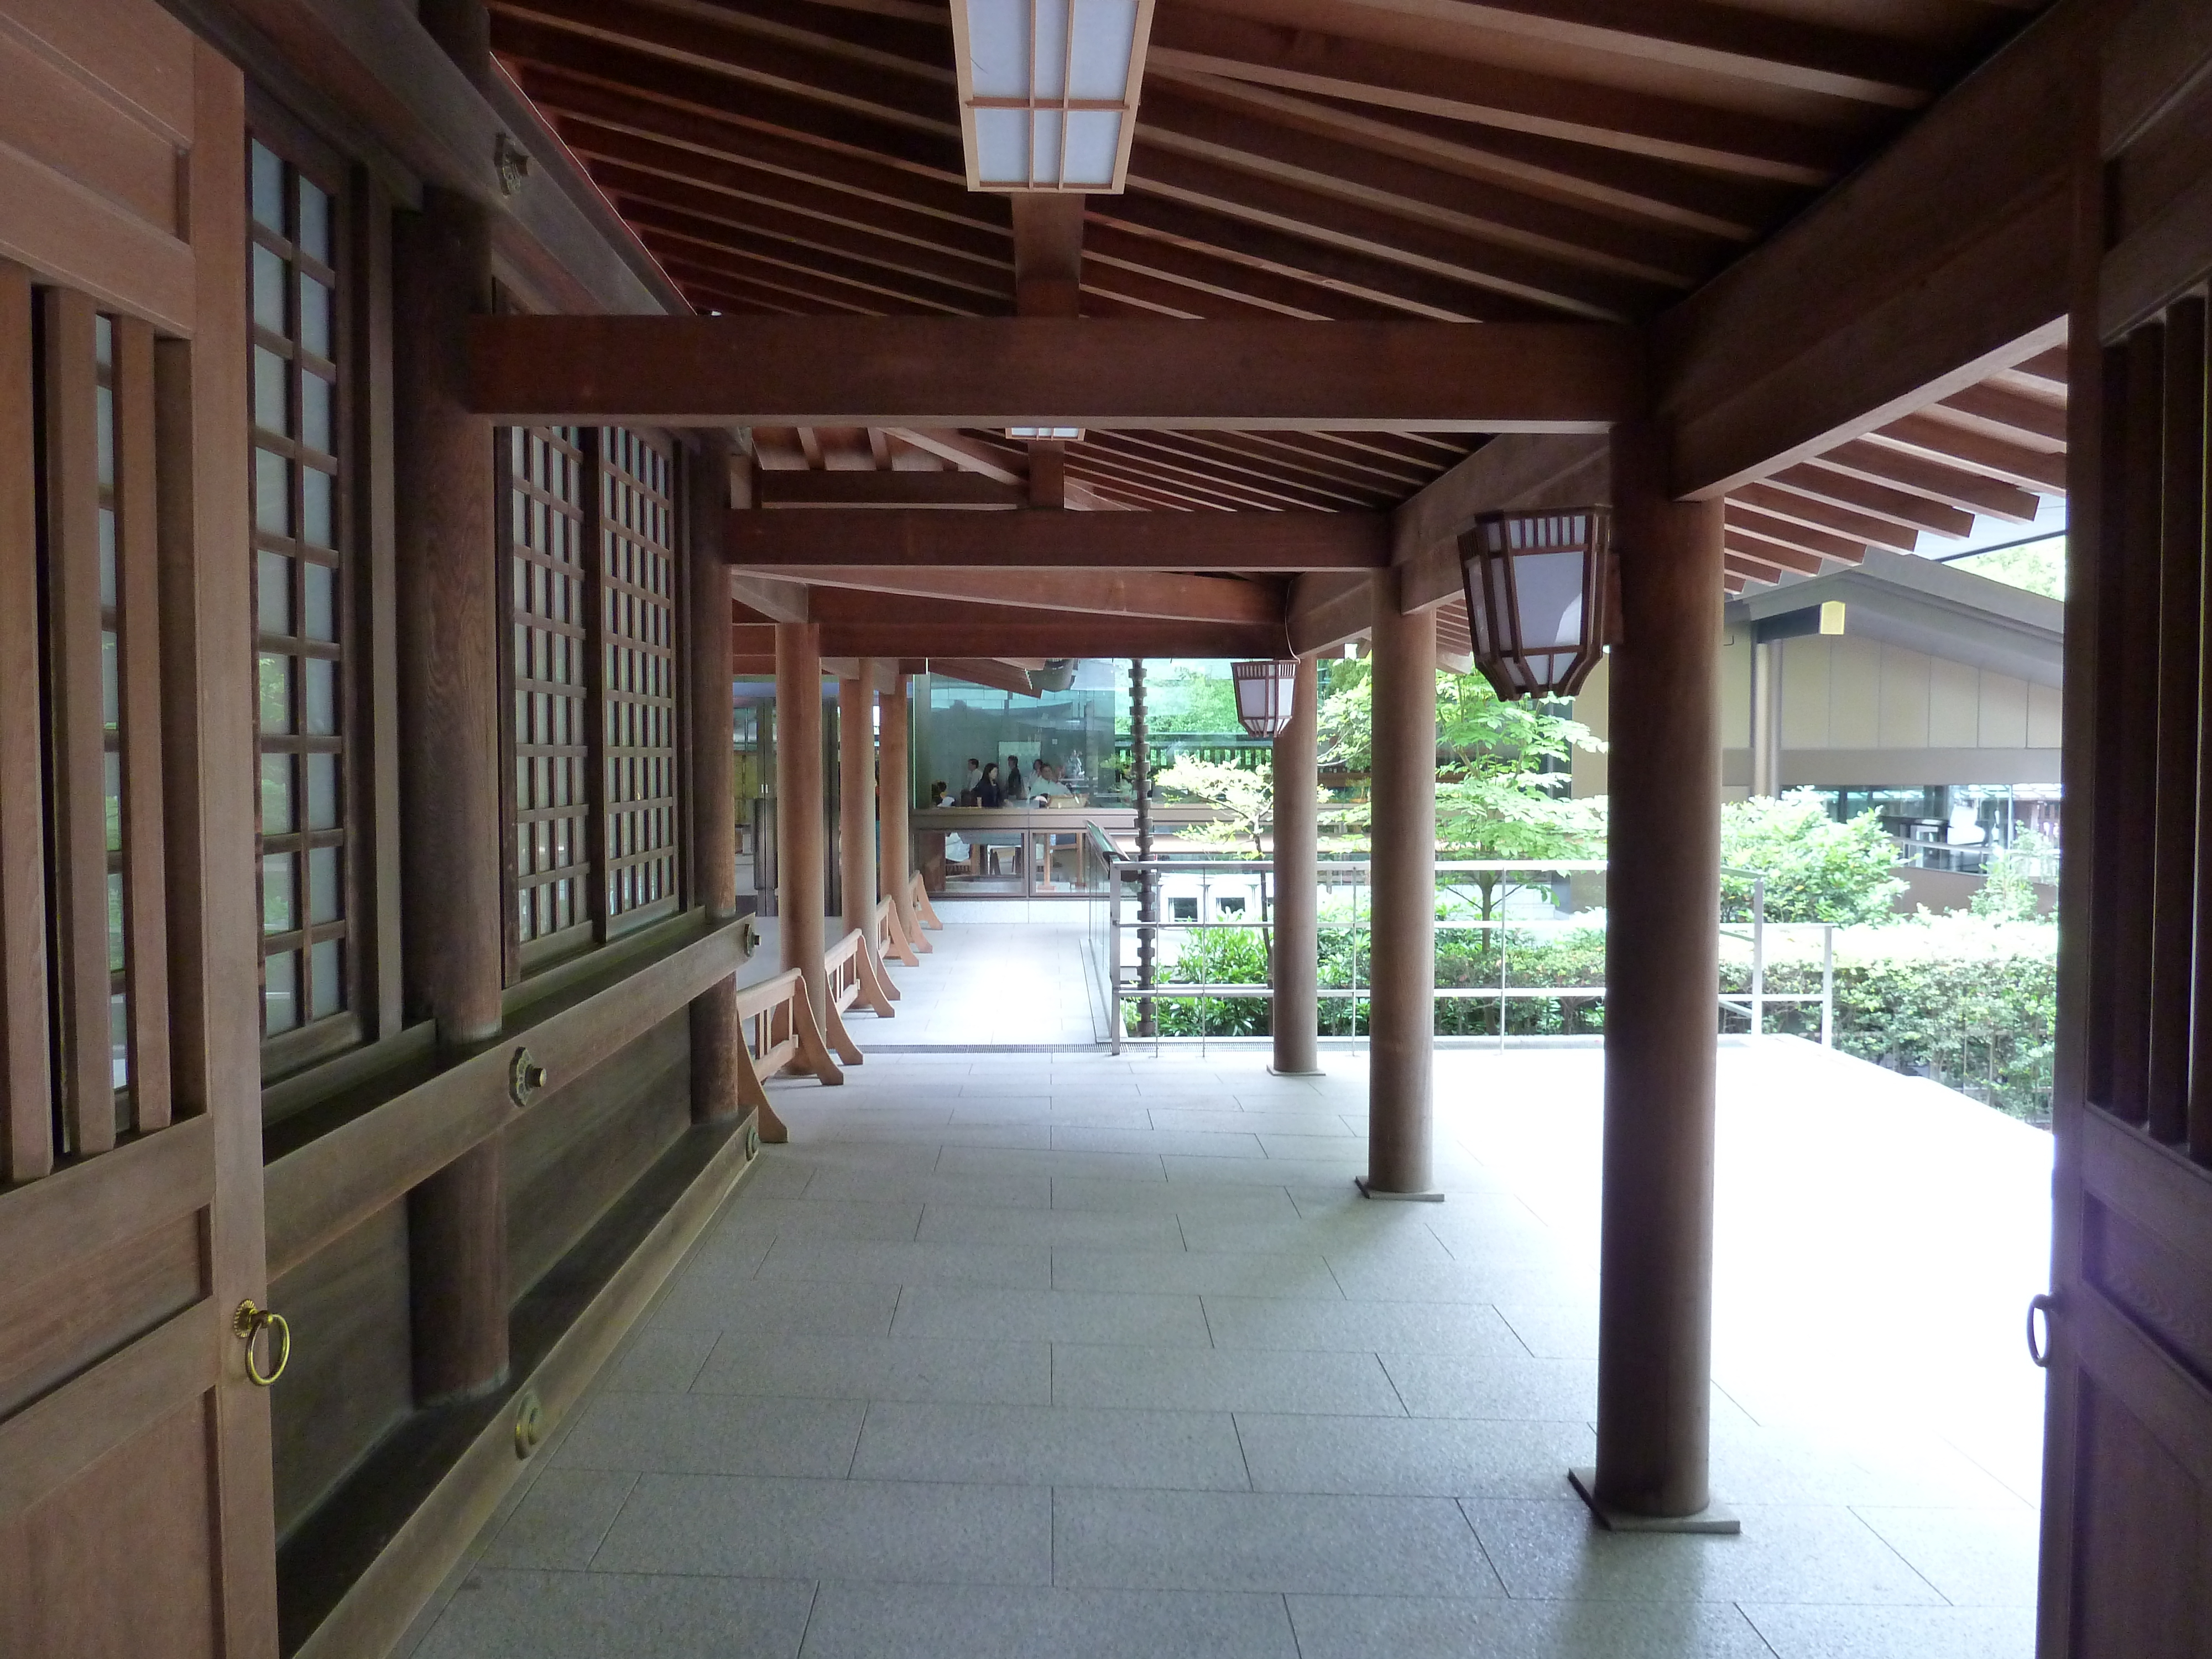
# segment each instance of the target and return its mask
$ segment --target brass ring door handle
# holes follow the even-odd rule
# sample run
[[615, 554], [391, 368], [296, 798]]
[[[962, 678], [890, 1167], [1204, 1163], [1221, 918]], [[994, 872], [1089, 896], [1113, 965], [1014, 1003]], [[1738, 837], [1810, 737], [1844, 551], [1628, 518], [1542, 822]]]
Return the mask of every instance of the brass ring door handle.
[[[282, 1376], [289, 1362], [291, 1343], [289, 1323], [283, 1316], [269, 1310], [259, 1308], [250, 1299], [240, 1303], [232, 1321], [234, 1332], [245, 1345], [245, 1364], [249, 1379], [258, 1387], [269, 1388]], [[254, 1340], [264, 1330], [270, 1331], [275, 1356], [274, 1368], [264, 1374], [260, 1369], [255, 1355]]]
[[[2051, 1322], [2055, 1316], [2056, 1298], [2049, 1293], [2039, 1293], [2031, 1298], [2027, 1313], [2026, 1334], [2031, 1360], [2038, 1368], [2048, 1368], [2051, 1356], [2047, 1340]], [[2039, 1340], [2037, 1316], [2039, 1312], [2044, 1317], [2045, 1340]]]

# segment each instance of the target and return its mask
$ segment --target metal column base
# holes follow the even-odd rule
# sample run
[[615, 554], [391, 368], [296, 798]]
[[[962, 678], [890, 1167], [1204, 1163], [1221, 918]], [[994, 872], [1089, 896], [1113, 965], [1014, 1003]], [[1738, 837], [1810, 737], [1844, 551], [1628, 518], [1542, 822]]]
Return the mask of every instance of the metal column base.
[[1355, 1184], [1363, 1195], [1370, 1200], [1421, 1202], [1443, 1202], [1446, 1195], [1441, 1191], [1404, 1193], [1370, 1189], [1366, 1176], [1354, 1176]]
[[1313, 1078], [1328, 1075], [1324, 1070], [1318, 1068], [1305, 1070], [1288, 1071], [1279, 1068], [1271, 1064], [1266, 1068], [1271, 1075], [1286, 1078]]
[[1595, 1468], [1579, 1468], [1570, 1469], [1568, 1480], [1601, 1526], [1614, 1532], [1674, 1533], [1714, 1535], [1739, 1535], [1741, 1531], [1741, 1518], [1719, 1503], [1710, 1502], [1706, 1509], [1687, 1516], [1651, 1516], [1627, 1512], [1597, 1498]]

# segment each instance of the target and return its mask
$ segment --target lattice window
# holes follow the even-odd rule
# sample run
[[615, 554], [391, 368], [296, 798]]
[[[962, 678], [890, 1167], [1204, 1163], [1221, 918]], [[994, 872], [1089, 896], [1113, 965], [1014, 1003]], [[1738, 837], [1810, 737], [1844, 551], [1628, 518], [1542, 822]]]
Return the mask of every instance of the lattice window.
[[508, 841], [512, 908], [510, 978], [519, 972], [523, 947], [542, 955], [550, 941], [584, 942], [593, 919], [590, 890], [592, 790], [589, 740], [589, 542], [586, 479], [592, 463], [576, 428], [508, 428], [504, 447], [511, 611], [508, 667], [513, 707], [509, 747], [513, 778]]
[[351, 895], [345, 557], [349, 550], [343, 504], [343, 347], [335, 182], [313, 179], [295, 162], [256, 138], [249, 147], [255, 600], [261, 762], [259, 873], [263, 937], [263, 1027], [269, 1038], [334, 1018], [352, 1006]]
[[600, 513], [605, 895], [611, 933], [618, 919], [633, 922], [676, 908], [678, 887], [675, 554], [672, 456], [661, 444], [622, 428], [601, 433]]

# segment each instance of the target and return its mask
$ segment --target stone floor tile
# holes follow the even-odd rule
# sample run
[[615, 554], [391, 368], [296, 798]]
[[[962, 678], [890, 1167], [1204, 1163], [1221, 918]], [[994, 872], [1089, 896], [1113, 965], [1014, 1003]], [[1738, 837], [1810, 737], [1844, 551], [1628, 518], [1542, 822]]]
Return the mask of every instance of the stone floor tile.
[[1586, 1507], [1571, 1493], [1559, 1500], [1468, 1499], [1462, 1505], [1510, 1593], [1518, 1597], [1645, 1601], [1722, 1601], [1844, 1604], [1940, 1604], [1937, 1592], [1847, 1508], [1809, 1505], [1736, 1506], [1744, 1527], [1740, 1536], [1613, 1533], [1596, 1526]]
[[1051, 1205], [1055, 1209], [1115, 1211], [1221, 1217], [1295, 1218], [1297, 1212], [1285, 1193], [1279, 1188], [1214, 1185], [1196, 1181], [1178, 1181], [1173, 1183], [1094, 1179], [1061, 1176], [1053, 1179]]
[[712, 1238], [764, 1235], [778, 1239], [796, 1237], [881, 1240], [913, 1239], [924, 1207], [920, 1202], [872, 1203], [794, 1200], [751, 1199], [732, 1208], [717, 1224]]
[[1055, 1124], [1051, 1130], [1051, 1144], [1055, 1149], [1152, 1155], [1169, 1154], [1203, 1157], [1253, 1157], [1263, 1155], [1259, 1137], [1249, 1132], [1170, 1129], [1152, 1126], [1124, 1128]]
[[1456, 1355], [1525, 1354], [1519, 1339], [1493, 1309], [1463, 1304], [1377, 1303], [1332, 1303], [1319, 1299], [1206, 1297], [1206, 1316], [1213, 1346], [1228, 1348], [1388, 1351]]
[[635, 1334], [610, 1368], [605, 1386], [613, 1390], [681, 1393], [690, 1389], [719, 1340], [719, 1331], [693, 1329], [661, 1329], [648, 1328]]
[[1778, 1659], [2032, 1659], [2036, 1650], [2034, 1608], [1771, 1606], [1747, 1601], [1741, 1608]]
[[1584, 1423], [1309, 1414], [1240, 1413], [1237, 1421], [1255, 1490], [1438, 1497], [1551, 1497], [1570, 1468], [1593, 1461], [1595, 1437]]
[[1052, 1576], [1051, 1494], [1045, 1489], [922, 1483], [649, 1475], [641, 1479], [592, 1564], [595, 1571], [608, 1572], [679, 1572], [765, 1577], [842, 1578], [877, 1581], [1046, 1584]]
[[824, 1479], [842, 1479], [849, 1470], [866, 1407], [858, 1401], [745, 1397], [723, 1394], [664, 1395], [605, 1392], [592, 1401], [562, 1439], [555, 1455], [555, 1468], [632, 1470], [673, 1474], [787, 1475]]
[[486, 1565], [495, 1567], [576, 1569], [586, 1568], [638, 1480], [631, 1471], [548, 1467], [537, 1470], [535, 1478], [495, 1533], [483, 1559]]
[[1184, 1248], [1185, 1230], [1174, 1213], [1146, 1213], [1117, 1211], [1043, 1210], [934, 1205], [924, 1210], [917, 1237], [928, 1242], [1080, 1246], [1151, 1251], [1177, 1251]]
[[698, 1392], [873, 1401], [950, 1401], [1043, 1405], [1052, 1403], [1053, 1358], [1049, 1343], [1036, 1342], [927, 1341], [907, 1338], [779, 1336], [759, 1340], [743, 1331], [728, 1333], [691, 1386]]
[[416, 1652], [414, 1659], [793, 1659], [806, 1626], [816, 1586], [806, 1581], [479, 1570], [462, 1583]]
[[1342, 1299], [1344, 1294], [1328, 1264], [1319, 1255], [1167, 1252], [1056, 1248], [1052, 1252], [1052, 1283], [1056, 1289], [1146, 1293], [1178, 1293]]
[[878, 1403], [871, 1406], [852, 1472], [856, 1479], [1022, 1485], [1244, 1491], [1250, 1487], [1235, 1426], [1227, 1413], [1070, 1409], [1063, 1407], [933, 1403]]
[[903, 1291], [892, 1334], [897, 1336], [989, 1341], [1124, 1342], [1146, 1346], [1209, 1346], [1207, 1320], [1195, 1296], [1123, 1295], [1067, 1291], [994, 1291], [922, 1286]]
[[820, 1585], [801, 1659], [1299, 1659], [1281, 1596], [1272, 1595], [1231, 1595], [978, 1586], [890, 1586], [830, 1581]]
[[2015, 1504], [1998, 1509], [1940, 1509], [1856, 1507], [1857, 1515], [1950, 1601], [1959, 1605], [2033, 1607], [2039, 1583], [2039, 1516], [2025, 1505]]
[[1015, 1177], [1037, 1175], [1153, 1182], [1164, 1180], [1159, 1157], [1152, 1153], [1062, 1151], [1033, 1152], [951, 1148], [943, 1152], [939, 1167], [943, 1175], [956, 1176]]
[[1256, 1135], [1267, 1133], [1345, 1139], [1352, 1139], [1352, 1132], [1337, 1114], [1325, 1110], [1301, 1110], [1273, 1103], [1225, 1109], [1212, 1105], [1188, 1108], [1154, 1106], [1150, 1112], [1152, 1126], [1163, 1131], [1220, 1132]]
[[1597, 1357], [1597, 1321], [1595, 1297], [1589, 1301], [1564, 1304], [1534, 1301], [1510, 1300], [1494, 1304], [1500, 1317], [1505, 1321], [1530, 1354], [1540, 1358], [1595, 1360]]
[[1485, 1303], [1494, 1305], [1534, 1302], [1570, 1303], [1586, 1297], [1594, 1301], [1598, 1291], [1595, 1272], [1583, 1273], [1561, 1263], [1536, 1261], [1500, 1262], [1410, 1262], [1331, 1252], [1331, 1261], [1347, 1297], [1358, 1300]]
[[779, 1239], [756, 1270], [760, 1281], [809, 1280], [842, 1285], [933, 1285], [1044, 1289], [1053, 1285], [1052, 1253], [1043, 1245], [972, 1244], [932, 1242], [891, 1243], [827, 1239]]
[[1340, 1178], [1346, 1186], [1366, 1168], [1365, 1146], [1347, 1142], [1346, 1152], [1339, 1157], [1323, 1160], [1276, 1158], [1194, 1158], [1171, 1154], [1161, 1158], [1169, 1182], [1249, 1184], [1281, 1188], [1323, 1184]]
[[1072, 1488], [1054, 1493], [1053, 1556], [1055, 1583], [1069, 1586], [1364, 1594], [1495, 1595], [1498, 1583], [1462, 1512], [1448, 1500], [1295, 1494], [1094, 1491]]
[[1625, 1603], [1293, 1595], [1287, 1599], [1302, 1659], [1773, 1659], [1767, 1646], [1743, 1614], [1732, 1606], [1690, 1603]]
[[1046, 1208], [1052, 1205], [1052, 1182], [1044, 1175], [957, 1176], [940, 1173], [902, 1174], [830, 1170], [815, 1176], [806, 1190], [806, 1201], [830, 1200], [884, 1204], [945, 1203], [986, 1206]]
[[1402, 1415], [1399, 1395], [1374, 1355], [1352, 1352], [1281, 1352], [1271, 1351], [1061, 1344], [1053, 1349], [1051, 1384], [1055, 1405], [1139, 1409]]
[[1328, 1256], [1341, 1254], [1355, 1261], [1365, 1257], [1449, 1262], [1450, 1257], [1433, 1235], [1416, 1221], [1396, 1226], [1377, 1226], [1331, 1218], [1311, 1221], [1284, 1218], [1272, 1214], [1263, 1218], [1196, 1214], [1182, 1217], [1182, 1244], [1192, 1252]]
[[801, 1282], [726, 1281], [686, 1268], [652, 1316], [652, 1327], [663, 1330], [743, 1328], [757, 1334], [887, 1334], [900, 1292], [896, 1285], [817, 1285]]

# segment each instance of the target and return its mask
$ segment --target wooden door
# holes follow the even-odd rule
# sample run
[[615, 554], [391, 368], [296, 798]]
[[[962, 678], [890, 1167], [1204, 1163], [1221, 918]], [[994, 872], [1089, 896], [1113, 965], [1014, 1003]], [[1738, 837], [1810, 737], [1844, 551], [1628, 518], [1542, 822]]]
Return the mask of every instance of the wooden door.
[[2212, 1655], [2212, 632], [2206, 629], [2207, 275], [2212, 264], [2212, 16], [2201, 3], [2156, 3], [2116, 9], [2100, 79], [2084, 75], [2076, 179], [2076, 278], [2069, 346], [2071, 520], [2057, 1186], [2039, 1652], [2047, 1659], [2154, 1659]]
[[232, 1326], [241, 1301], [264, 1299], [252, 852], [254, 786], [247, 465], [243, 90], [240, 76], [149, 0], [0, 0], [0, 1654], [271, 1656], [276, 1650], [267, 1402]]

